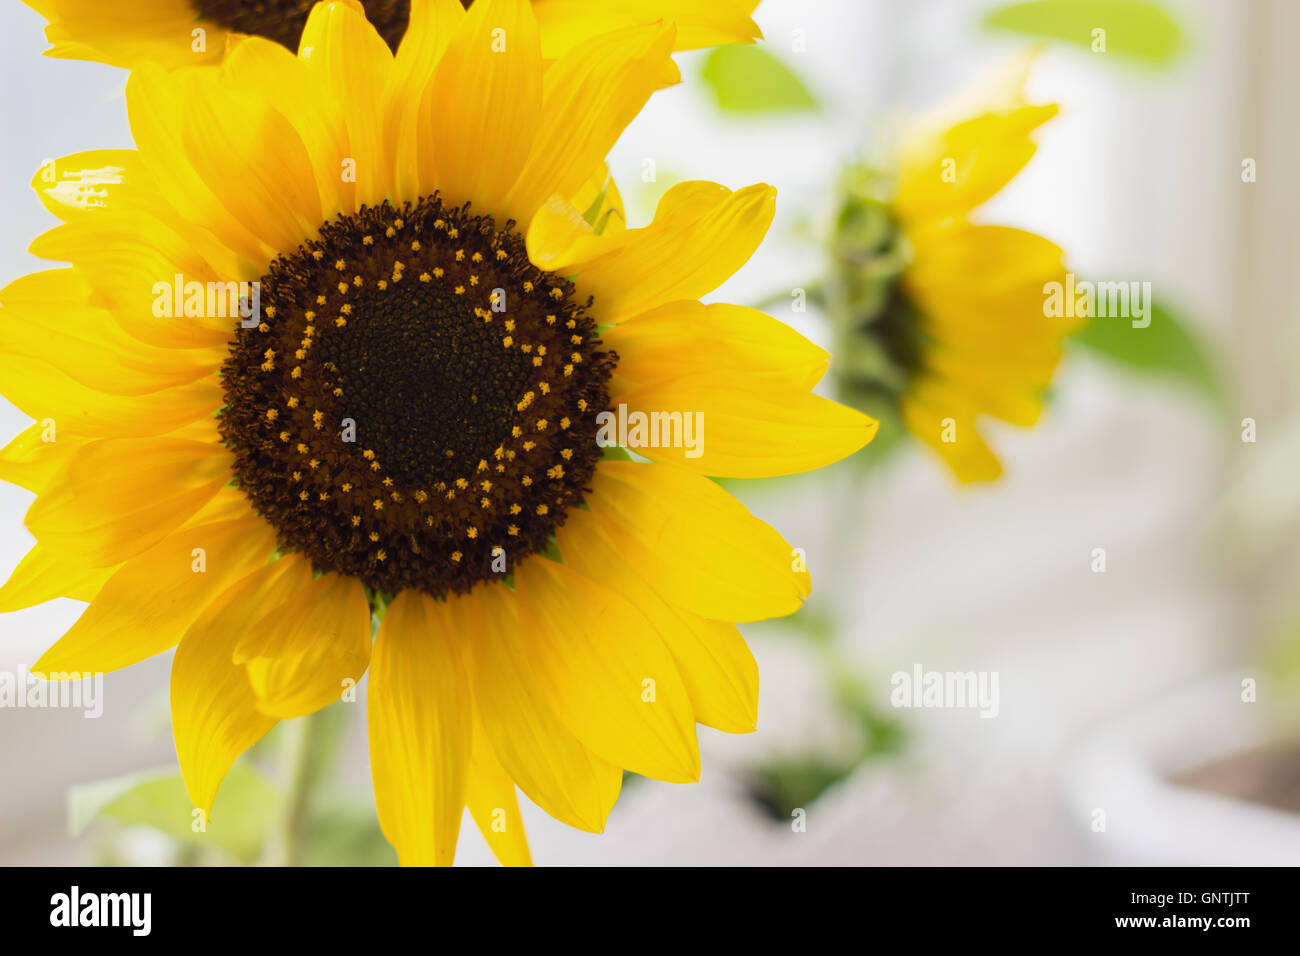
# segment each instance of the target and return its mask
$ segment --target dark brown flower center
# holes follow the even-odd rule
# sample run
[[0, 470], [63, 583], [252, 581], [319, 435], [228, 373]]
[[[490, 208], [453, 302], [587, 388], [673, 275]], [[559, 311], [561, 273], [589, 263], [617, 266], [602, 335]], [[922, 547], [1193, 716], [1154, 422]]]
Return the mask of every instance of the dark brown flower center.
[[[193, 0], [193, 7], [199, 17], [235, 32], [260, 36], [273, 40], [296, 52], [301, 34], [315, 0]], [[410, 0], [361, 0], [367, 18], [394, 52], [407, 28], [410, 12]], [[468, 9], [469, 3], [461, 0]]]
[[399, 209], [387, 203], [331, 222], [293, 254], [278, 257], [260, 281], [260, 325], [239, 329], [222, 370], [225, 404], [220, 416], [221, 435], [235, 456], [235, 482], [279, 533], [281, 550], [305, 553], [319, 571], [342, 571], [389, 595], [410, 587], [435, 596], [467, 591], [480, 581], [505, 577], [520, 559], [547, 548], [569, 509], [581, 503], [598, 459], [596, 415], [609, 407], [607, 381], [617, 357], [602, 349], [586, 304], [574, 302], [572, 283], [533, 267], [512, 221], [499, 229], [490, 216], [471, 216], [467, 207], [446, 208], [436, 195]]

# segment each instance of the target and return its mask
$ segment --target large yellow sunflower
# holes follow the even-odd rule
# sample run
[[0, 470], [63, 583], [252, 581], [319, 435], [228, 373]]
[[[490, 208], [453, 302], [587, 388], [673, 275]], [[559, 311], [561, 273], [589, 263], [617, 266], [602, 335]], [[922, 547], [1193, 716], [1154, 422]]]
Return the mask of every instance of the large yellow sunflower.
[[[175, 67], [220, 61], [226, 50], [228, 38], [249, 34], [274, 40], [295, 52], [313, 0], [96, 0], [23, 0], [50, 21], [45, 34], [52, 46], [47, 56], [92, 60], [130, 68], [149, 62]], [[678, 25], [675, 49], [686, 50], [734, 42], [751, 42], [762, 35], [750, 16], [759, 0], [560, 0], [532, 0], [539, 26], [544, 57], [555, 58], [597, 34], [665, 19]], [[396, 51], [410, 19], [412, 0], [361, 0], [367, 16], [392, 50]], [[472, 0], [461, 0], [467, 8]]]
[[906, 130], [896, 168], [887, 173], [864, 165], [850, 172], [836, 225], [834, 279], [828, 292], [842, 347], [841, 381], [849, 394], [887, 398], [911, 432], [938, 452], [960, 480], [970, 482], [999, 478], [1002, 467], [977, 430], [977, 420], [983, 415], [1025, 426], [1037, 423], [1045, 392], [1062, 354], [1062, 338], [1077, 327], [1078, 319], [1045, 315], [1046, 284], [1064, 280], [1063, 251], [1047, 239], [1020, 229], [972, 222], [971, 213], [1010, 182], [1035, 153], [1034, 131], [1058, 112], [1056, 104], [1034, 105], [1024, 100], [1023, 87], [1031, 59], [1023, 59], [911, 124]]
[[[309, 714], [340, 698], [367, 669], [371, 760], [380, 824], [404, 863], [450, 863], [465, 805], [503, 862], [527, 862], [514, 785], [560, 821], [598, 832], [618, 793], [623, 769], [671, 782], [698, 779], [696, 721], [733, 733], [755, 727], [757, 668], [734, 623], [794, 613], [809, 592], [809, 575], [788, 544], [707, 476], [769, 476], [815, 468], [854, 452], [875, 434], [874, 420], [808, 393], [824, 372], [828, 355], [776, 320], [749, 308], [698, 302], [747, 260], [771, 223], [774, 189], [687, 182], [669, 190], [648, 227], [624, 229], [602, 160], [652, 90], [675, 81], [672, 25], [634, 26], [581, 44], [545, 65], [535, 15], [525, 0], [413, 2], [411, 26], [394, 56], [354, 3], [320, 3], [310, 12], [298, 56], [261, 37], [241, 41], [220, 69], [137, 70], [126, 85], [135, 150], [96, 150], [59, 159], [33, 180], [43, 204], [64, 222], [33, 242], [34, 254], [73, 265], [28, 275], [0, 291], [0, 390], [37, 421], [0, 453], [0, 476], [38, 493], [25, 521], [38, 541], [0, 592], [0, 611], [68, 595], [91, 605], [33, 669], [51, 675], [115, 670], [175, 647], [171, 684], [175, 747], [192, 800], [206, 811], [231, 763], [279, 720]], [[597, 440], [603, 413], [703, 423], [691, 442], [666, 441], [617, 458]]]

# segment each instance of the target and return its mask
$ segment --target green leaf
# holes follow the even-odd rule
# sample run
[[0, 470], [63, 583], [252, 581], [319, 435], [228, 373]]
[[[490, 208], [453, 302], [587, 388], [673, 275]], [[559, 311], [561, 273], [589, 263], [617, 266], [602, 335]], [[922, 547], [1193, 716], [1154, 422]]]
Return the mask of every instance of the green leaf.
[[743, 113], [762, 113], [817, 110], [818, 106], [816, 99], [793, 70], [764, 48], [757, 45], [729, 44], [715, 48], [708, 56], [701, 74], [703, 80], [712, 93], [718, 106], [724, 111]]
[[222, 783], [211, 817], [201, 830], [180, 774], [170, 770], [147, 771], [76, 786], [68, 791], [69, 826], [72, 835], [80, 834], [95, 818], [105, 817], [124, 824], [150, 826], [186, 846], [221, 848], [243, 863], [251, 863], [258, 857], [270, 824], [276, 817], [280, 794], [251, 768], [242, 765], [232, 768]]
[[1072, 337], [1072, 341], [1107, 359], [1129, 368], [1178, 381], [1196, 389], [1217, 406], [1222, 407], [1224, 400], [1223, 385], [1217, 370], [1204, 347], [1184, 323], [1167, 310], [1157, 305], [1151, 305], [1150, 326], [1136, 329], [1128, 318], [1096, 317]]
[[[1013, 3], [991, 10], [982, 21], [986, 27], [1040, 39], [1065, 41], [1097, 54], [1103, 53], [1096, 45], [1104, 41], [1104, 54], [1140, 60], [1152, 65], [1167, 66], [1176, 58], [1184, 43], [1183, 33], [1176, 19], [1160, 4], [1146, 0], [1029, 0]], [[1093, 34], [1099, 29], [1105, 34]]]

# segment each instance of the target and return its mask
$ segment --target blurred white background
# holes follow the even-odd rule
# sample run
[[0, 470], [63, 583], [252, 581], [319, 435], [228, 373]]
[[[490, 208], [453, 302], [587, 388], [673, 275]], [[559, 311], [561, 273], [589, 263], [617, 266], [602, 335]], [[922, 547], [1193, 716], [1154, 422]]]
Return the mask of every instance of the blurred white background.
[[[743, 790], [746, 768], [772, 756], [821, 749], [837, 734], [823, 679], [805, 636], [778, 622], [747, 628], [763, 676], [758, 733], [734, 738], [701, 728], [705, 776], [693, 787], [638, 781], [627, 787], [603, 837], [578, 833], [525, 806], [535, 861], [550, 864], [913, 864], [1300, 863], [1300, 816], [1170, 786], [1164, 776], [1286, 733], [1263, 639], [1284, 620], [1298, 579], [1296, 449], [1300, 130], [1292, 91], [1300, 87], [1300, 7], [1286, 0], [1170, 2], [1189, 30], [1189, 46], [1176, 66], [1162, 73], [1052, 47], [1037, 63], [1030, 94], [1062, 103], [1061, 115], [1040, 132], [1038, 157], [978, 218], [1033, 229], [1061, 244], [1078, 274], [1145, 281], [1196, 324], [1230, 382], [1229, 410], [1218, 416], [1190, 394], [1072, 353], [1053, 388], [1054, 401], [1038, 429], [985, 426], [1007, 475], [992, 487], [961, 489], [925, 450], [907, 450], [862, 484], [849, 469], [742, 492], [752, 509], [808, 553], [818, 606], [835, 612], [840, 646], [886, 711], [892, 672], [913, 668], [999, 672], [1001, 700], [996, 720], [959, 710], [895, 710], [908, 735], [901, 754], [868, 762], [807, 809], [807, 833], [767, 818]], [[956, 91], [1025, 45], [977, 28], [983, 1], [763, 0], [755, 16], [773, 49], [799, 72], [825, 105], [820, 114], [762, 121], [723, 117], [699, 89], [700, 53], [680, 56], [686, 83], [656, 95], [610, 157], [635, 225], [648, 219], [642, 161], [652, 158], [663, 175], [778, 186], [778, 215], [766, 245], [714, 299], [745, 303], [806, 282], [820, 270], [819, 248], [797, 234], [826, 213], [838, 167], [868, 146], [883, 122]], [[105, 715], [89, 721], [73, 710], [0, 710], [0, 864], [84, 861], [88, 842], [67, 837], [63, 799], [68, 785], [174, 762], [166, 725], [167, 655], [105, 678]], [[42, 19], [12, 1], [1, 8], [0, 190], [7, 219], [0, 247], [0, 281], [40, 267], [25, 245], [52, 223], [26, 185], [44, 160], [83, 148], [129, 146], [121, 70], [43, 57]], [[0, 670], [29, 665], [76, 619], [82, 605], [62, 600], [0, 617]], [[0, 574], [7, 574], [32, 543], [21, 522], [32, 495], [0, 485]], [[369, 791], [363, 710], [357, 706], [349, 727], [346, 785]], [[486, 863], [490, 856], [471, 824], [463, 832], [460, 861]], [[778, 313], [817, 341], [830, 344], [819, 316]], [[28, 420], [0, 399], [0, 439], [16, 434]], [[1241, 678], [1258, 679], [1259, 704], [1240, 703]], [[1239, 421], [1256, 419], [1259, 442], [1242, 445]], [[1242, 158], [1258, 160], [1258, 183], [1241, 183]], [[1090, 570], [1095, 547], [1107, 549], [1107, 573]], [[849, 521], [853, 548], [831, 543]], [[793, 30], [803, 30], [807, 52], [791, 50]], [[1106, 831], [1092, 829], [1096, 808], [1106, 810]]]

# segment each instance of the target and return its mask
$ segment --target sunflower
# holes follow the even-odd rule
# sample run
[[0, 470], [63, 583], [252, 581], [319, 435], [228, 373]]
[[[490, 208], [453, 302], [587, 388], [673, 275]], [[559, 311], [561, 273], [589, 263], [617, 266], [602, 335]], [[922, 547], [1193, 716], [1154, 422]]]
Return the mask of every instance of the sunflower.
[[[151, 61], [171, 68], [219, 61], [226, 52], [228, 37], [247, 35], [269, 38], [296, 52], [313, 0], [133, 0], [105, 3], [98, 0], [23, 0], [49, 21], [45, 36], [52, 45], [47, 56], [92, 60], [129, 68]], [[678, 26], [675, 49], [687, 50], [734, 42], [751, 42], [762, 35], [750, 16], [759, 0], [711, 0], [706, 4], [691, 0], [532, 0], [539, 26], [544, 57], [555, 58], [600, 33], [667, 19]], [[394, 53], [407, 29], [413, 4], [410, 0], [360, 0], [367, 17]], [[468, 9], [472, 0], [459, 0]]]
[[939, 453], [958, 479], [969, 482], [997, 479], [1002, 467], [978, 431], [977, 420], [985, 415], [1026, 427], [1037, 423], [1045, 391], [1062, 354], [1062, 338], [1077, 327], [1076, 319], [1045, 316], [1046, 284], [1064, 279], [1063, 250], [1041, 236], [1019, 229], [973, 222], [970, 214], [1010, 182], [1035, 153], [1034, 131], [1058, 112], [1056, 104], [1030, 105], [1022, 93], [1030, 62], [1027, 58], [999, 72], [989, 83], [917, 120], [906, 129], [895, 167], [887, 172], [863, 164], [847, 173], [833, 237], [834, 266], [826, 297], [837, 328], [840, 387], [855, 405], [898, 414], [908, 430]]
[[[599, 832], [628, 770], [665, 781], [696, 781], [700, 772], [695, 723], [742, 733], [756, 725], [757, 668], [734, 623], [794, 613], [811, 587], [801, 556], [708, 476], [770, 476], [812, 469], [852, 453], [874, 436], [874, 420], [811, 394], [829, 356], [780, 322], [750, 308], [698, 302], [748, 260], [773, 218], [774, 189], [685, 182], [667, 191], [648, 227], [626, 228], [602, 158], [654, 89], [677, 80], [670, 23], [617, 30], [544, 62], [534, 12], [524, 0], [489, 0], [472, 6], [418, 1], [395, 57], [354, 3], [321, 3], [310, 11], [299, 56], [261, 37], [241, 41], [220, 69], [137, 70], [125, 92], [136, 149], [88, 151], [48, 164], [33, 180], [41, 201], [64, 222], [33, 242], [34, 254], [72, 265], [21, 277], [0, 292], [0, 390], [36, 421], [0, 453], [0, 476], [38, 494], [25, 519], [37, 542], [0, 592], [4, 611], [65, 595], [91, 602], [81, 617], [33, 668], [50, 676], [121, 669], [176, 646], [171, 681], [174, 740], [192, 802], [207, 812], [231, 763], [279, 720], [307, 715], [345, 696], [367, 670], [371, 766], [380, 825], [404, 864], [450, 863], [466, 805], [503, 862], [528, 861], [514, 787], [562, 822]], [[623, 453], [599, 439], [603, 422], [640, 413], [705, 423], [691, 443], [666, 439]]]

